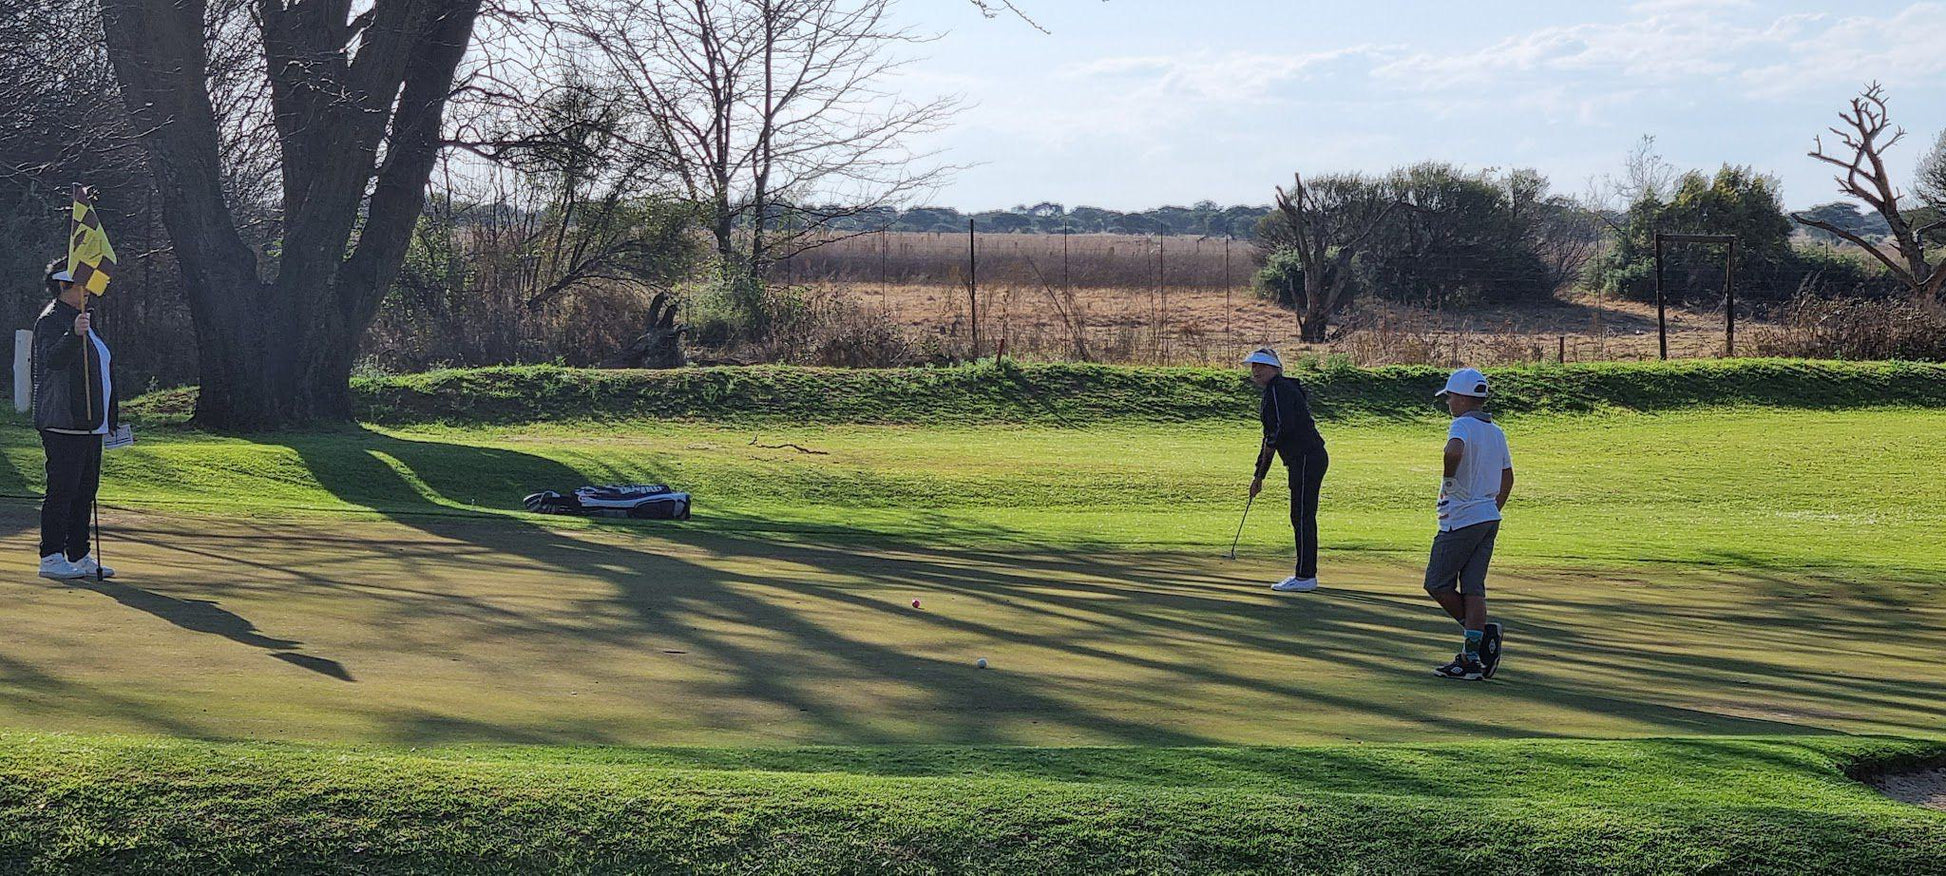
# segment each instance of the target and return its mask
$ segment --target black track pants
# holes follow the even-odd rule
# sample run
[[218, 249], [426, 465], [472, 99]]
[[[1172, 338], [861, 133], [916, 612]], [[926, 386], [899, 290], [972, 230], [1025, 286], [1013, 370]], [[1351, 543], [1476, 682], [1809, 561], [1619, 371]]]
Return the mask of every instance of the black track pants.
[[42, 507], [40, 556], [63, 553], [70, 560], [77, 560], [89, 554], [91, 512], [99, 484], [104, 439], [99, 435], [79, 435], [42, 431], [41, 436], [46, 456], [47, 493]]
[[1317, 553], [1318, 549], [1317, 514], [1320, 489], [1329, 464], [1329, 457], [1324, 448], [1320, 447], [1308, 451], [1296, 452], [1280, 451], [1288, 470], [1291, 495], [1291, 520], [1296, 546], [1296, 576], [1300, 578], [1314, 578], [1317, 574]]

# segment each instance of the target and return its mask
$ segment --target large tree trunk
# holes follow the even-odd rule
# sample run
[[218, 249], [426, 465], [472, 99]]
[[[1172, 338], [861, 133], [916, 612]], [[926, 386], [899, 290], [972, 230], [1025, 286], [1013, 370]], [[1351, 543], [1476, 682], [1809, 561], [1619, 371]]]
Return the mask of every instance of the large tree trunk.
[[1301, 342], [1313, 344], [1322, 343], [1326, 340], [1328, 320], [1328, 315], [1318, 307], [1308, 305], [1299, 312], [1299, 337]]
[[1324, 296], [1316, 294], [1307, 294], [1297, 309], [1300, 341], [1306, 343], [1321, 343], [1325, 341], [1330, 313]]
[[1334, 313], [1343, 294], [1343, 289], [1334, 283], [1334, 279], [1325, 268], [1306, 270], [1304, 277], [1304, 289], [1299, 301], [1293, 304], [1298, 316], [1300, 341], [1306, 343], [1323, 343], [1326, 339], [1329, 319]]
[[347, 382], [359, 342], [401, 267], [438, 151], [444, 110], [479, 11], [480, 0], [379, 0], [354, 22], [348, 0], [259, 0], [258, 12], [283, 172], [282, 232], [274, 277], [264, 278], [224, 198], [217, 126], [209, 97], [202, 0], [101, 0], [110, 54], [121, 90], [167, 209], [162, 214], [185, 278], [199, 345], [201, 388], [195, 422], [217, 430], [263, 431], [352, 417]]

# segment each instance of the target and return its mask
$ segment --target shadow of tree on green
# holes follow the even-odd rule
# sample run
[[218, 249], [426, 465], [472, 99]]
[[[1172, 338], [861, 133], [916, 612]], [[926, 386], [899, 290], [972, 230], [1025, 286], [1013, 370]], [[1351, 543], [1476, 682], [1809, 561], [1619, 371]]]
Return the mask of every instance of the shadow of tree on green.
[[[911, 622], [883, 591], [919, 591], [984, 601], [1057, 622], [1052, 632], [1031, 632], [926, 612], [916, 617], [941, 629], [1054, 650], [1078, 659], [1117, 660], [1193, 684], [1237, 689], [1306, 706], [1353, 710], [1436, 732], [1487, 738], [1548, 735], [1546, 728], [1501, 723], [1491, 713], [1433, 714], [1381, 694], [1323, 690], [1301, 677], [1265, 678], [1235, 673], [1221, 664], [1111, 651], [1103, 642], [1130, 635], [1188, 639], [1256, 652], [1322, 651], [1349, 670], [1386, 674], [1414, 671], [1451, 638], [1450, 625], [1416, 594], [1393, 597], [1339, 591], [1308, 602], [1301, 625], [1277, 607], [1241, 605], [1173, 556], [1003, 547], [941, 547], [941, 543], [1031, 542], [1032, 534], [941, 519], [930, 538], [909, 539], [827, 525], [776, 531], [655, 524], [593, 525], [535, 517], [516, 511], [521, 494], [611, 479], [656, 480], [666, 473], [653, 466], [594, 474], [518, 450], [396, 437], [364, 430], [275, 439], [296, 452], [317, 482], [337, 497], [436, 538], [393, 543], [344, 538], [343, 552], [386, 555], [410, 571], [459, 562], [483, 575], [530, 574], [536, 565], [602, 581], [610, 591], [577, 616], [524, 615], [468, 593], [374, 587], [325, 565], [296, 571], [304, 585], [396, 601], [401, 610], [452, 617], [510, 641], [658, 646], [706, 656], [732, 670], [679, 707], [710, 711], [713, 700], [758, 702], [795, 712], [830, 738], [857, 743], [1012, 743], [992, 716], [1027, 712], [1093, 738], [1131, 744], [1208, 745], [1221, 740], [1148, 719], [1176, 705], [1168, 690], [1119, 689], [1120, 708], [1109, 710], [1078, 703], [1101, 690], [1077, 681], [987, 673], [968, 685], [964, 657], [917, 653], [879, 641], [870, 628], [831, 626], [790, 608], [786, 594], [800, 593]], [[1546, 645], [1556, 658], [1546, 671], [1492, 689], [1507, 701], [1624, 719], [1666, 734], [1792, 734], [1828, 732], [1812, 721], [1774, 720], [1653, 701], [1654, 691], [1607, 691], [1563, 681], [1622, 662], [1672, 683], [1732, 691], [1746, 701], [1803, 692], [1898, 715], [1887, 722], [1923, 731], [1946, 699], [1946, 684], [1927, 678], [1859, 679], [1819, 667], [1748, 659], [1630, 650], [1595, 634], [1608, 625], [1664, 625], [1672, 634], [1714, 619], [1682, 614], [1644, 618], [1626, 602], [1588, 597], [1563, 604], [1598, 621], [1586, 626], [1522, 620], [1523, 645]], [[396, 714], [391, 736], [405, 742], [501, 740], [590, 743], [609, 741], [603, 729], [566, 717], [547, 730], [425, 710]], [[1755, 605], [1734, 621], [1744, 629], [1790, 629], [1799, 622], [1862, 641], [1930, 636], [1926, 630], [1900, 630], [1866, 605], [1829, 602]], [[906, 685], [924, 695], [913, 707], [931, 716], [925, 736], [837, 706], [831, 690], [863, 676]], [[775, 580], [758, 580], [666, 550], [672, 543], [777, 569]], [[774, 634], [818, 660], [788, 661], [720, 629], [724, 625]], [[1126, 590], [1130, 598], [1100, 599], [1109, 587]], [[699, 615], [716, 620], [709, 628], [687, 620]]]

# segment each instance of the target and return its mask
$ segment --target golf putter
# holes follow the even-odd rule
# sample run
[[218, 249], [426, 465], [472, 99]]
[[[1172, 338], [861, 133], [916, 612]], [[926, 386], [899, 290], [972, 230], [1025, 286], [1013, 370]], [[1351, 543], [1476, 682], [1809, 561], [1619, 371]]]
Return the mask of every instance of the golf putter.
[[1236, 553], [1236, 549], [1240, 539], [1241, 531], [1247, 520], [1248, 513], [1254, 502], [1254, 496], [1250, 496], [1246, 503], [1246, 508], [1240, 520], [1236, 535], [1233, 539], [1233, 544], [1227, 558], [1233, 561], [1237, 559]]

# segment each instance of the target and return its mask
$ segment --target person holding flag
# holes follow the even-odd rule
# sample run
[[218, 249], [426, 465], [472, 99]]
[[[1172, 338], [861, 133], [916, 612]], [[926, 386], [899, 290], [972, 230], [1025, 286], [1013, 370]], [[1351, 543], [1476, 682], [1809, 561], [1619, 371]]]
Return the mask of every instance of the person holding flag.
[[35, 323], [33, 334], [33, 412], [46, 455], [47, 488], [41, 516], [40, 577], [58, 580], [113, 577], [114, 571], [100, 565], [90, 545], [91, 523], [99, 484], [104, 441], [119, 430], [119, 413], [111, 353], [88, 310], [89, 298], [105, 293], [115, 265], [114, 252], [94, 212], [88, 190], [76, 186], [67, 263], [53, 262], [47, 268], [45, 282], [51, 300]]

